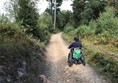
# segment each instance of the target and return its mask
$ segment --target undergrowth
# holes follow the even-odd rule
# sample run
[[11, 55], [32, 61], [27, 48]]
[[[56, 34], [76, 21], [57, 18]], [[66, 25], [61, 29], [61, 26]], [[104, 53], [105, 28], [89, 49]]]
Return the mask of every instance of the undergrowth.
[[101, 52], [100, 51], [86, 48], [83, 50], [86, 52], [84, 52], [87, 58], [88, 63], [94, 67], [95, 69], [96, 67], [96, 71], [97, 70], [103, 74], [105, 75], [103, 76], [105, 76], [111, 80], [111, 82], [116, 83], [118, 82], [118, 78], [117, 80], [118, 76], [118, 59], [110, 56], [111, 55], [105, 54], [104, 54]]
[[0, 81], [3, 83], [13, 83], [17, 82], [24, 83], [32, 83], [36, 81], [40, 82], [39, 81], [38, 76], [40, 73], [41, 75], [43, 71], [44, 73], [45, 61], [45, 53], [44, 55], [43, 50], [45, 46], [44, 44], [36, 39], [35, 39], [31, 36], [27, 35], [23, 32], [23, 28], [16, 24], [10, 23], [2, 23], [1, 21], [0, 26], [0, 76], [2, 76]]
[[[85, 46], [87, 45], [83, 43], [83, 51], [86, 59], [89, 64], [93, 67], [99, 72], [105, 76], [105, 78], [106, 76], [108, 80], [109, 78], [111, 82], [116, 83], [118, 82], [118, 78], [117, 80], [118, 76], [118, 59], [108, 54], [102, 53], [104, 52], [99, 51], [99, 49], [94, 48], [96, 49], [94, 49], [87, 46]], [[63, 34], [63, 36], [64, 40], [68, 42], [68, 43], [72, 42], [72, 36], [65, 34]]]

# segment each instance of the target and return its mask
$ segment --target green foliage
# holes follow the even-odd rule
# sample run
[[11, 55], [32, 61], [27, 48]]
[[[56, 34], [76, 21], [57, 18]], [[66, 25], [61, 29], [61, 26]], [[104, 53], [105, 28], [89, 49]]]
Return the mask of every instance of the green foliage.
[[116, 17], [115, 16], [113, 10], [114, 9], [110, 7], [106, 7], [106, 11], [100, 14], [100, 17], [96, 20], [92, 20], [89, 22], [89, 26], [81, 25], [75, 30], [75, 33], [77, 33], [81, 35], [83, 36], [81, 37], [87, 37], [85, 36], [89, 37], [88, 36], [92, 38], [92, 41], [93, 39], [96, 43], [94, 44], [101, 44], [105, 45], [110, 43], [116, 46], [117, 48], [117, 43], [118, 29], [118, 25], [117, 21], [118, 23], [118, 18]]
[[[34, 34], [32, 35], [40, 39], [41, 38], [40, 34], [38, 30], [39, 26], [38, 25], [38, 21], [37, 23], [39, 15], [36, 8], [35, 7], [35, 1], [31, 0], [16, 0], [18, 1], [14, 0], [16, 1], [12, 0], [11, 1], [12, 4], [11, 4], [13, 7], [12, 11], [13, 10], [14, 13], [15, 11], [14, 15], [15, 13], [14, 17], [16, 21], [16, 22], [20, 22], [22, 26], [26, 28], [25, 32], [28, 34]], [[15, 8], [14, 7], [15, 5], [19, 6]]]
[[[95, 8], [100, 7], [100, 6], [101, 0], [90, 0], [95, 4], [87, 4], [86, 9], [85, 11], [84, 9], [85, 3], [83, 3], [87, 0], [74, 0], [74, 4], [73, 5], [75, 18], [74, 21], [78, 22], [79, 26], [75, 29], [71, 27], [70, 26], [72, 25], [66, 26], [65, 30], [64, 30], [66, 35], [63, 35], [63, 38], [70, 42], [71, 41], [72, 43], [72, 40], [73, 36], [78, 35], [82, 38], [88, 39], [89, 41], [92, 40], [92, 42], [87, 42], [89, 43], [93, 43], [95, 40], [99, 45], [101, 44], [105, 45], [108, 44], [110, 45], [109, 48], [113, 48], [114, 50], [114, 45], [117, 47], [118, 45], [118, 18], [114, 15], [113, 8], [109, 7], [106, 7], [106, 11], [105, 11], [99, 15], [98, 14], [93, 14], [93, 10], [95, 12], [93, 9], [97, 10], [96, 11], [96, 13], [100, 12]], [[92, 50], [88, 44], [89, 47], [84, 46], [84, 51], [86, 58], [91, 65], [93, 66], [107, 77], [114, 83], [117, 83], [118, 81], [118, 63], [118, 59], [113, 56], [115, 55], [110, 55], [108, 51], [108, 54], [103, 52], [99, 51], [100, 48], [96, 49], [92, 48]], [[86, 24], [85, 22], [89, 22], [88, 23], [88, 25], [82, 25], [81, 22], [85, 23]], [[92, 16], [92, 20], [90, 20], [88, 21], [89, 17], [91, 17], [91, 14], [96, 16]], [[95, 20], [94, 19], [94, 18], [99, 17], [98, 16], [100, 17]], [[87, 7], [90, 6], [91, 8]], [[78, 13], [82, 12], [81, 13], [81, 14]], [[84, 19], [82, 17], [83, 15]], [[93, 8], [92, 10], [90, 9]], [[90, 16], [87, 15], [89, 15], [90, 13]], [[80, 3], [81, 1], [81, 5]], [[103, 4], [102, 6], [104, 6]]]
[[[41, 71], [42, 67], [37, 64], [41, 64], [44, 60], [44, 57], [41, 55], [44, 55], [41, 49], [42, 46], [44, 49], [44, 44], [38, 41], [31, 36], [31, 38], [28, 34], [27, 36], [24, 32], [24, 28], [23, 30], [22, 27], [17, 24], [11, 23], [5, 21], [1, 21], [0, 24], [0, 64], [1, 62], [0, 66], [3, 66], [4, 68], [5, 69], [1, 69], [1, 74], [4, 78], [4, 83], [8, 83], [8, 80], [6, 79], [10, 79], [9, 83], [13, 83], [17, 81], [21, 81], [23, 83], [27, 82], [30, 83], [34, 82], [35, 76], [36, 77], [37, 77], [39, 73], [43, 72]], [[22, 68], [23, 64], [23, 61], [27, 62], [26, 63], [26, 65], [23, 72], [25, 71], [27, 75], [23, 76], [23, 78], [22, 80], [19, 76], [19, 72], [18, 70], [19, 68], [24, 69]], [[31, 78], [29, 77], [33, 77]]]
[[114, 8], [115, 15], [118, 17], [118, 7], [117, 3], [118, 5], [118, 0], [106, 0], [108, 1], [108, 5]]
[[30, 59], [35, 58], [35, 54], [32, 53], [36, 51], [34, 50], [36, 50], [39, 48], [35, 49], [37, 48], [35, 47], [39, 47], [34, 45], [34, 43], [28, 40], [25, 40], [25, 39], [21, 41], [17, 40], [9, 39], [5, 39], [4, 41], [0, 42], [1, 43], [0, 46], [0, 51], [1, 49], [0, 55], [2, 56], [0, 56], [2, 59], [2, 61], [6, 61], [7, 59], [12, 60], [14, 60], [18, 58], [21, 59]]
[[[52, 18], [47, 14], [41, 15], [41, 19], [39, 16], [39, 14], [36, 7], [36, 2], [38, 1], [34, 0], [11, 0], [10, 5], [11, 3], [11, 10], [12, 10], [10, 13], [14, 14], [13, 15], [16, 23], [17, 21], [20, 25], [20, 26], [24, 27], [24, 32], [29, 35], [35, 37], [33, 38], [38, 39], [42, 42], [47, 43], [47, 42], [49, 39], [50, 35], [49, 31], [51, 30], [52, 24]], [[17, 4], [17, 8], [16, 6]], [[15, 13], [11, 13], [13, 12]]]
[[[26, 68], [28, 69], [25, 69], [27, 75], [23, 76], [23, 79], [20, 79], [21, 80], [20, 81], [24, 83], [25, 82], [31, 83], [36, 80], [35, 77], [37, 77], [39, 73], [43, 72], [39, 70], [43, 69], [42, 68], [41, 65], [39, 66], [38, 64], [41, 64], [42, 60], [43, 62], [44, 60], [43, 54], [44, 55], [39, 46], [40, 45], [36, 45], [35, 42], [32, 41], [28, 39], [18, 40], [8, 39], [3, 40], [5, 41], [0, 42], [0, 62], [1, 64], [5, 69], [0, 73], [4, 73], [4, 77], [5, 81], [4, 83], [5, 83], [9, 82], [5, 79], [8, 79], [10, 75], [10, 79], [9, 83], [14, 83], [14, 79], [16, 81], [18, 81], [19, 79], [16, 78], [19, 78], [18, 73], [18, 68], [22, 67], [22, 62], [25, 61], [26, 63]], [[33, 77], [35, 79], [32, 79]], [[32, 78], [30, 78], [31, 76]], [[28, 82], [29, 81], [31, 82]]]
[[79, 26], [76, 30], [75, 28], [75, 35], [79, 35], [80, 37], [84, 38], [94, 35], [94, 31], [96, 31], [90, 27], [85, 25], [83, 25]]
[[116, 17], [115, 16], [113, 10], [113, 8], [111, 8], [107, 7], [106, 9], [106, 13], [105, 11], [104, 13], [100, 15], [100, 17], [97, 21], [96, 34], [100, 34], [103, 33], [107, 31], [110, 35], [108, 36], [112, 35], [110, 36], [118, 36], [118, 18]]
[[97, 24], [95, 20], [91, 20], [89, 23], [89, 27], [94, 31], [94, 34], [97, 26]]
[[113, 57], [111, 57], [111, 55], [104, 54], [100, 52], [99, 53], [96, 49], [96, 51], [92, 49], [86, 49], [85, 52], [85, 56], [86, 54], [88, 58], [88, 62], [93, 66], [99, 71], [109, 78], [110, 78], [110, 79], [113, 83], [117, 83], [118, 79], [116, 78], [118, 78], [117, 73], [118, 75], [118, 59], [117, 59]]
[[23, 34], [23, 28], [21, 27], [20, 29], [20, 26], [16, 24], [11, 23], [7, 23], [4, 22], [0, 23], [0, 38], [1, 42], [2, 40], [7, 38], [8, 39], [14, 39], [12, 38], [17, 39], [21, 39], [23, 36], [25, 38], [26, 37], [24, 32]]
[[3, 14], [1, 15], [0, 16], [0, 23], [4, 23], [2, 22], [6, 23], [9, 23], [11, 21], [6, 17], [7, 16]]
[[100, 18], [97, 19], [95, 25], [92, 26], [95, 26], [96, 30], [95, 28], [95, 40], [96, 40], [98, 44], [109, 44], [110, 43], [117, 47], [117, 43], [118, 31], [118, 18], [116, 17], [115, 16], [114, 11], [113, 13], [113, 8], [111, 7], [107, 7], [105, 13], [104, 11], [101, 15], [100, 13]]
[[[78, 35], [83, 38], [88, 38], [96, 42], [94, 43], [96, 44], [101, 44], [105, 45], [107, 44], [111, 44], [117, 47], [118, 46], [117, 42], [118, 32], [118, 18], [116, 17], [115, 16], [114, 11], [113, 13], [113, 8], [111, 7], [106, 7], [106, 11], [105, 11], [102, 13], [101, 13], [99, 18], [95, 20], [91, 20], [89, 23], [89, 25], [81, 25], [73, 31], [74, 35], [72, 36], [77, 35]], [[68, 34], [72, 34], [71, 33], [69, 30]], [[73, 26], [72, 23], [71, 24], [70, 22], [71, 26]], [[67, 31], [66, 32], [67, 34]]]
[[106, 5], [106, 4], [105, 0], [74, 0], [72, 5], [73, 7], [73, 16], [74, 20], [76, 23], [76, 25], [87, 24], [88, 24], [91, 19], [97, 19], [99, 17], [99, 13], [102, 12], [103, 12], [104, 8]]
[[[72, 12], [71, 11], [67, 11], [61, 10], [63, 11], [57, 11], [56, 16], [56, 28], [57, 28], [62, 31], [63, 31], [63, 30], [66, 25], [70, 20], [70, 19]], [[52, 16], [52, 21], [54, 19], [54, 17], [53, 19], [54, 15], [51, 15], [49, 9], [47, 9], [46, 12], [50, 15]], [[55, 23], [53, 21], [50, 22]]]
[[64, 32], [70, 34], [68, 33], [72, 34], [71, 33], [74, 29], [72, 26], [68, 25], [67, 24], [64, 30]]
[[65, 29], [64, 28], [64, 25], [65, 27], [68, 22], [69, 22], [71, 14], [71, 11], [60, 11], [62, 12], [58, 12], [57, 15], [57, 20], [56, 27], [57, 27], [61, 30]]
[[64, 22], [65, 18], [64, 20], [63, 16], [61, 12], [57, 12], [56, 20], [57, 18], [56, 23], [56, 27], [57, 27], [61, 30], [63, 30], [64, 24]]
[[71, 43], [73, 40], [74, 35], [75, 36], [74, 32], [75, 34], [74, 30], [75, 31], [74, 27], [69, 23], [64, 27], [64, 33], [62, 37], [68, 42]]
[[[52, 13], [54, 8], [55, 8], [54, 5], [53, 0], [46, 0], [50, 3], [50, 7], [52, 8], [48, 8], [51, 10]], [[59, 6], [61, 6], [63, 0], [56, 0], [57, 5], [56, 3], [57, 9], [59, 11], [60, 11]]]
[[39, 22], [40, 27], [42, 27], [47, 30], [48, 28], [49, 32], [52, 28], [52, 20], [51, 16], [47, 13], [44, 13], [40, 15], [39, 19], [38, 23]]
[[39, 28], [40, 26], [39, 30], [41, 38], [40, 38], [43, 42], [47, 43], [49, 41], [50, 37], [50, 32], [51, 32], [53, 28], [52, 27], [52, 21], [51, 17], [48, 13], [44, 13], [40, 15], [38, 23], [39, 23]]
[[[57, 5], [56, 9], [57, 7], [56, 12], [56, 28], [60, 29], [58, 30], [63, 30], [65, 25], [69, 22], [71, 14], [71, 11], [64, 11], [63, 9], [61, 12], [59, 6], [61, 6], [63, 0], [57, 0]], [[46, 12], [51, 15], [53, 24], [54, 22], [54, 8], [55, 10], [54, 4], [52, 0], [46, 0], [50, 2], [50, 6], [46, 9]], [[57, 32], [57, 31], [56, 30], [56, 32]]]

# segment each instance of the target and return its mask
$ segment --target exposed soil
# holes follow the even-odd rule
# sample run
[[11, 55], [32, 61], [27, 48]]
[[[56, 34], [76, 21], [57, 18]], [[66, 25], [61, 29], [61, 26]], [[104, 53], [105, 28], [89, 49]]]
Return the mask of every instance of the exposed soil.
[[47, 64], [48, 68], [46, 72], [46, 75], [48, 78], [49, 79], [56, 83], [108, 83], [103, 76], [102, 76], [98, 73], [92, 68], [87, 64], [86, 66], [80, 65], [82, 64], [78, 65], [74, 65], [71, 67], [69, 67], [67, 62], [67, 58], [69, 51], [68, 47], [67, 49], [68, 46], [64, 41], [61, 36], [61, 33], [56, 34], [52, 35], [51, 40], [50, 38], [50, 42], [46, 49], [47, 53], [46, 51], [47, 58], [46, 61], [47, 59]]

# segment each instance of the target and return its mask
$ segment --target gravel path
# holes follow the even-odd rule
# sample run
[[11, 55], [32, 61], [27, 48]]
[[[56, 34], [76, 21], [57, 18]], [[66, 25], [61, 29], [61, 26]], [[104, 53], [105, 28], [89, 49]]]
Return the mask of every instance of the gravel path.
[[48, 79], [49, 79], [56, 83], [108, 83], [102, 76], [97, 73], [88, 65], [85, 66], [81, 65], [74, 65], [71, 67], [68, 66], [67, 60], [67, 56], [69, 52], [69, 49], [67, 49], [68, 46], [67, 45], [64, 41], [61, 36], [61, 33], [56, 34], [52, 35], [51, 40], [50, 38], [50, 43], [47, 47], [46, 49], [47, 53], [46, 52], [47, 58], [47, 64], [48, 68], [46, 72], [47, 72]]

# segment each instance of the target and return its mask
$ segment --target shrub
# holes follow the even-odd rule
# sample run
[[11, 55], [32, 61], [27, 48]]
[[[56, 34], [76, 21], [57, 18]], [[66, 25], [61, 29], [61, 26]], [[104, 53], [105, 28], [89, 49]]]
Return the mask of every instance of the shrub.
[[[0, 23], [0, 67], [3, 67], [0, 70], [0, 75], [3, 77], [0, 80], [4, 81], [1, 83], [14, 83], [18, 82], [25, 83], [30, 83], [35, 82], [33, 81], [37, 79], [35, 78], [39, 76], [37, 75], [43, 72], [43, 67], [45, 67], [44, 60], [44, 55], [40, 46], [40, 42], [35, 39], [32, 37], [30, 37], [23, 32], [22, 31], [24, 30], [20, 29], [23, 27], [21, 27], [16, 24], [11, 23], [7, 23], [3, 22], [4, 23]], [[42, 63], [44, 64], [42, 67]], [[43, 45], [42, 43], [41, 46]], [[33, 78], [35, 79], [32, 79]]]
[[[43, 52], [42, 52], [40, 47], [33, 42], [28, 39], [18, 40], [14, 40], [8, 39], [3, 42], [0, 42], [0, 64], [1, 62], [0, 66], [3, 66], [4, 68], [1, 73], [4, 78], [4, 82], [2, 83], [6, 83], [9, 81], [6, 79], [10, 79], [9, 83], [13, 83], [17, 81], [21, 81], [22, 83], [29, 82], [27, 83], [31, 83], [35, 80], [36, 80], [35, 77], [37, 77], [40, 72], [41, 74], [42, 70], [42, 69], [44, 65], [42, 67], [41, 64], [43, 62], [44, 62]], [[20, 73], [22, 73], [21, 77], [20, 74]], [[38, 65], [39, 63], [40, 65]], [[32, 78], [30, 78], [31, 76]], [[34, 79], [32, 79], [33, 77]]]
[[40, 28], [39, 27], [40, 37], [41, 41], [47, 43], [49, 41], [50, 37], [50, 33], [52, 30], [52, 19], [50, 15], [46, 13], [45, 13], [41, 14], [41, 16], [39, 18], [39, 22], [38, 20], [39, 24]]
[[75, 34], [78, 35], [83, 38], [91, 36], [94, 34], [94, 29], [91, 29], [91, 27], [84, 25], [79, 26], [76, 30], [75, 28]]
[[106, 32], [104, 31], [108, 31], [110, 35], [109, 36], [111, 35], [114, 36], [118, 35], [118, 18], [116, 17], [115, 16], [113, 10], [113, 8], [111, 8], [107, 7], [106, 10], [107, 11], [101, 14], [99, 20], [98, 18], [97, 23], [96, 34], [100, 34]]
[[64, 28], [64, 32], [69, 34], [70, 33], [71, 35], [71, 31], [75, 30], [74, 29], [74, 27], [70, 25], [68, 25]]
[[117, 80], [118, 76], [117, 73], [118, 75], [118, 59], [115, 58], [110, 55], [106, 54], [104, 54], [98, 51], [99, 50], [87, 49], [86, 47], [85, 51], [85, 55], [87, 55], [88, 62], [93, 66], [100, 72], [102, 73], [110, 79], [113, 83], [117, 83], [118, 82], [118, 78]]
[[7, 24], [3, 22], [4, 23], [0, 23], [0, 36], [1, 40], [3, 38], [7, 39], [5, 38], [9, 38], [12, 39], [10, 38], [14, 39], [12, 38], [19, 39], [27, 36], [24, 35], [26, 34], [24, 33], [23, 32], [23, 28], [16, 24], [11, 23], [7, 23]]
[[[117, 47], [117, 43], [116, 42], [118, 34], [118, 18], [116, 17], [115, 16], [113, 10], [113, 8], [111, 7], [106, 7], [106, 11], [100, 14], [100, 16], [96, 21], [96, 22], [92, 20], [89, 24], [90, 27], [95, 30], [95, 37], [94, 38], [96, 42], [96, 44], [110, 44], [108, 43], [112, 44]], [[112, 40], [113, 40], [116, 39], [113, 44]]]

